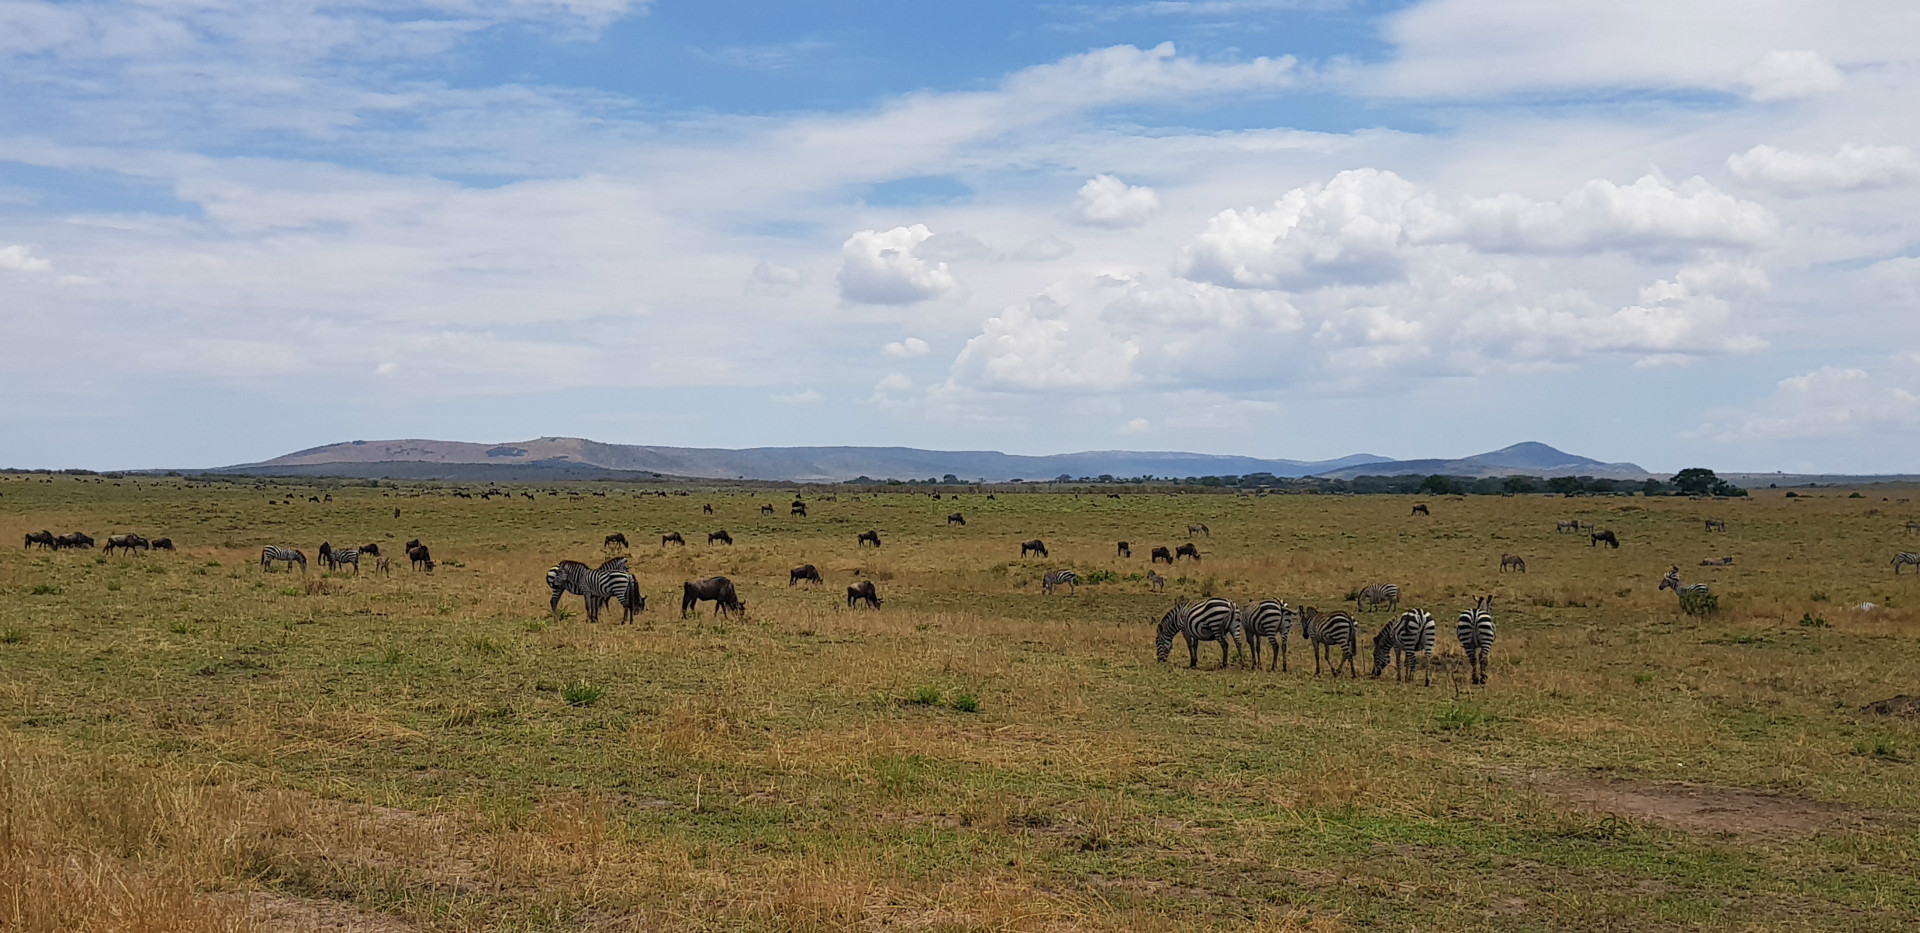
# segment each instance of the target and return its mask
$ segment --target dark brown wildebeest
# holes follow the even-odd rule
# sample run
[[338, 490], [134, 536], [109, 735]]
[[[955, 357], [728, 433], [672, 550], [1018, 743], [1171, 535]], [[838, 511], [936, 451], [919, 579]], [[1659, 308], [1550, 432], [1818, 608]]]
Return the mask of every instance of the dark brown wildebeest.
[[434, 566], [429, 549], [424, 545], [417, 544], [406, 549], [412, 569], [431, 572]]
[[95, 546], [95, 540], [90, 536], [82, 532], [74, 532], [59, 536], [55, 540], [55, 549], [69, 548], [90, 549]]
[[870, 580], [864, 580], [857, 584], [849, 585], [847, 589], [847, 604], [850, 609], [854, 607], [857, 602], [865, 601], [870, 608], [878, 609], [883, 601], [878, 597], [874, 583]]
[[1700, 561], [1699, 566], [1731, 566], [1734, 562], [1732, 556], [1726, 556], [1716, 559], [1708, 559]]
[[1157, 546], [1152, 549], [1150, 556], [1150, 563], [1157, 563], [1163, 560], [1170, 565], [1174, 563], [1173, 554], [1169, 549], [1163, 546]]
[[1121, 541], [1117, 543], [1117, 557], [1124, 558], [1130, 558], [1131, 554], [1129, 541]]
[[629, 543], [623, 532], [618, 532], [605, 536], [603, 543], [603, 549], [611, 547], [616, 544], [622, 548], [629, 548]]
[[422, 546], [422, 541], [416, 538], [415, 539], [411, 539], [403, 546], [405, 550], [410, 550], [414, 548]]
[[949, 526], [957, 524], [964, 527], [967, 523], [962, 514], [957, 512], [949, 515], [946, 520]]
[[1726, 532], [1726, 524], [1724, 520], [1720, 519], [1704, 519], [1705, 531], [1710, 532], [1715, 531]]
[[804, 503], [795, 500], [790, 507], [790, 516], [806, 517], [807, 513], [807, 509]]
[[333, 549], [331, 547], [329, 542], [323, 542], [319, 547], [317, 554], [317, 563], [324, 565], [331, 563]]
[[149, 544], [148, 540], [137, 534], [125, 534], [121, 535], [111, 535], [106, 539], [105, 551], [110, 554], [117, 549], [121, 550], [138, 551], [147, 549]]
[[711, 504], [703, 504], [703, 514], [709, 515], [713, 514], [713, 509]]
[[761, 505], [761, 513], [764, 515], [770, 515], [774, 514], [774, 508], [770, 503]]
[[381, 557], [380, 549], [377, 543], [369, 543], [362, 546], [359, 550], [365, 555], [375, 557]]
[[662, 546], [672, 543], [684, 546], [685, 542], [682, 536], [677, 532], [672, 532], [662, 535], [661, 542]]
[[1526, 565], [1524, 559], [1517, 555], [1504, 553], [1501, 558], [1500, 570], [1504, 572], [1511, 569], [1521, 573], [1526, 573]]
[[30, 548], [35, 545], [39, 545], [46, 549], [53, 549], [55, 545], [55, 536], [49, 531], [44, 530], [39, 532], [30, 532], [25, 534], [25, 541], [24, 548]]
[[806, 564], [790, 569], [790, 586], [803, 580], [819, 583], [824, 583], [814, 564]]
[[1048, 552], [1046, 547], [1041, 539], [1033, 539], [1021, 543], [1021, 557], [1025, 558], [1031, 553], [1037, 553], [1044, 558], [1048, 556]]
[[1201, 559], [1197, 547], [1193, 544], [1189, 542], [1178, 546], [1175, 550], [1175, 557], [1185, 556], [1197, 561]]
[[169, 537], [162, 537], [151, 540], [151, 549], [158, 550], [175, 551], [175, 546]]
[[738, 598], [733, 584], [725, 576], [717, 576], [695, 581], [684, 582], [682, 612], [683, 618], [702, 601], [712, 601], [716, 603], [715, 614], [725, 611], [730, 613], [737, 611], [744, 613], [746, 607]]
[[395, 508], [393, 514], [393, 519], [399, 519], [401, 516], [401, 511], [399, 508]]
[[1610, 530], [1590, 533], [1590, 547], [1595, 546], [1603, 542], [1616, 550], [1620, 545], [1615, 533]]
[[876, 530], [870, 530], [860, 533], [857, 537], [857, 547], [864, 546], [869, 543], [876, 548], [881, 547], [881, 541]]
[[730, 536], [726, 530], [723, 529], [709, 533], [708, 538], [708, 543], [712, 544], [717, 541], [731, 546], [733, 542]]
[[1424, 503], [1413, 505], [1410, 515], [1426, 515], [1430, 516], [1430, 512], [1428, 506]]

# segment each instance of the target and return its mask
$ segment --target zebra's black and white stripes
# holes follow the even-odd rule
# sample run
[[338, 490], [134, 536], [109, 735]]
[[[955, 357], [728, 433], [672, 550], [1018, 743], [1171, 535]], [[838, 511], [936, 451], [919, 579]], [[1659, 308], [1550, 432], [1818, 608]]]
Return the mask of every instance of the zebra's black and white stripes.
[[1052, 593], [1055, 587], [1062, 584], [1067, 585], [1077, 593], [1077, 576], [1074, 572], [1065, 570], [1048, 571], [1043, 577], [1042, 584], [1042, 592], [1048, 594]]
[[1245, 616], [1242, 627], [1247, 641], [1251, 664], [1256, 668], [1263, 639], [1271, 649], [1270, 672], [1277, 664], [1283, 672], [1287, 670], [1287, 647], [1292, 627], [1294, 612], [1285, 602], [1272, 599], [1264, 599], [1253, 606]]
[[1385, 624], [1374, 639], [1374, 677], [1380, 676], [1390, 662], [1395, 666], [1396, 681], [1405, 680], [1410, 681], [1423, 656], [1427, 663], [1426, 685], [1431, 685], [1431, 665], [1436, 626], [1430, 613], [1419, 609], [1410, 609]]
[[359, 571], [359, 558], [362, 550], [354, 548], [345, 548], [343, 549], [332, 549], [327, 557], [330, 570], [337, 571], [342, 565], [351, 564], [354, 568], [356, 575]]
[[1156, 633], [1156, 659], [1163, 662], [1167, 660], [1176, 634], [1184, 635], [1189, 648], [1191, 667], [1197, 667], [1198, 645], [1204, 641], [1218, 641], [1222, 654], [1221, 669], [1228, 666], [1228, 642], [1233, 641], [1233, 652], [1237, 657], [1241, 653], [1239, 615], [1237, 607], [1229, 600], [1213, 598], [1196, 604], [1178, 604], [1163, 616]]
[[619, 574], [631, 579], [631, 574], [627, 572], [627, 558], [619, 556], [594, 569], [578, 561], [564, 560], [546, 573], [546, 582], [551, 592], [550, 611], [556, 613], [559, 600], [565, 592], [583, 596], [589, 621], [597, 623], [601, 609], [615, 596], [614, 575]]
[[[1310, 607], [1303, 607], [1300, 614], [1302, 636], [1313, 646], [1316, 664], [1316, 676], [1320, 675], [1322, 652], [1326, 655], [1336, 677], [1343, 663], [1356, 679], [1358, 675], [1353, 661], [1357, 648], [1357, 625], [1352, 616], [1341, 610], [1324, 613]], [[1333, 660], [1333, 650], [1336, 646], [1344, 650], [1340, 661]]]
[[1477, 597], [1473, 609], [1461, 612], [1457, 622], [1456, 636], [1469, 661], [1472, 672], [1472, 683], [1477, 685], [1487, 683], [1487, 669], [1490, 652], [1497, 633], [1491, 613], [1492, 595]]
[[1384, 604], [1391, 610], [1396, 610], [1400, 596], [1400, 591], [1396, 584], [1369, 584], [1347, 598], [1354, 600], [1358, 611], [1364, 612]]
[[1897, 575], [1901, 573], [1903, 566], [1913, 566], [1920, 572], [1920, 554], [1909, 552], [1900, 552], [1893, 557], [1891, 563]]
[[[1701, 597], [1710, 595], [1710, 585], [1702, 583], [1685, 584], [1681, 581], [1677, 565], [1674, 565], [1662, 579], [1656, 591], [1671, 589], [1683, 600], [1690, 596]], [[1916, 564], [1920, 564], [1920, 560], [1916, 560]]]
[[304, 573], [307, 563], [305, 555], [300, 550], [276, 546], [266, 546], [262, 549], [260, 561], [262, 570], [269, 570], [271, 564], [277, 562], [285, 562], [289, 571], [296, 562]]

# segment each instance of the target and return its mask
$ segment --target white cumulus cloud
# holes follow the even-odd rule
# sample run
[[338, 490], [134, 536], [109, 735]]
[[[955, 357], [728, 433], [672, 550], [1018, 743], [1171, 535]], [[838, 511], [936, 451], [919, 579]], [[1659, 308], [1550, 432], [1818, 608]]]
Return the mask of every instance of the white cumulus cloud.
[[38, 273], [50, 271], [53, 265], [46, 259], [34, 256], [26, 247], [19, 245], [0, 247], [0, 269], [21, 272]]
[[882, 353], [888, 357], [905, 358], [926, 355], [930, 350], [929, 344], [920, 338], [908, 337], [901, 341], [892, 341], [883, 346]]
[[822, 401], [825, 397], [815, 389], [809, 388], [802, 391], [789, 393], [773, 393], [768, 396], [770, 401], [779, 404], [810, 404]]
[[1801, 195], [1832, 191], [1890, 187], [1920, 181], [1920, 162], [1906, 146], [1868, 146], [1844, 145], [1832, 155], [1790, 151], [1762, 144], [1727, 158], [1726, 164], [1737, 178], [1787, 194]]
[[1116, 228], [1136, 227], [1146, 223], [1159, 211], [1159, 200], [1153, 189], [1143, 186], [1131, 186], [1113, 175], [1101, 174], [1087, 181], [1078, 191], [1075, 208], [1078, 219], [1088, 225]]
[[1856, 367], [1827, 367], [1780, 380], [1770, 395], [1745, 408], [1720, 410], [1690, 436], [1722, 441], [1797, 440], [1867, 436], [1890, 433], [1907, 436], [1920, 429], [1920, 372], [1912, 365], [1895, 365], [1891, 370], [1875, 373]]
[[842, 297], [849, 302], [873, 304], [908, 304], [940, 296], [954, 290], [959, 285], [945, 262], [930, 262], [916, 255], [915, 249], [934, 235], [923, 223], [884, 231], [866, 230], [857, 232], [842, 245], [843, 263], [837, 279]]
[[1806, 98], [1838, 90], [1844, 83], [1844, 77], [1836, 67], [1817, 52], [1809, 50], [1770, 50], [1742, 74], [1749, 87], [1748, 98], [1757, 102]]

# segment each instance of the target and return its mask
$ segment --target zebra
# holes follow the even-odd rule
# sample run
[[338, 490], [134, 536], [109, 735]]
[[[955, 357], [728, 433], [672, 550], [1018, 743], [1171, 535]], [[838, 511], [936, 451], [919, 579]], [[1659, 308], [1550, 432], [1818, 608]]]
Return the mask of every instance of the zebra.
[[1175, 634], [1184, 635], [1190, 654], [1190, 668], [1197, 667], [1198, 645], [1203, 641], [1219, 642], [1222, 654], [1221, 670], [1228, 666], [1228, 642], [1232, 640], [1235, 657], [1241, 656], [1241, 632], [1238, 609], [1231, 601], [1214, 597], [1198, 604], [1178, 604], [1163, 616], [1156, 633], [1156, 659], [1165, 663], [1171, 650]]
[[1187, 525], [1187, 534], [1190, 539], [1197, 533], [1210, 538], [1210, 530], [1204, 523]]
[[1051, 593], [1056, 586], [1062, 584], [1069, 585], [1072, 590], [1077, 592], [1077, 576], [1074, 572], [1066, 570], [1048, 571], [1042, 578], [1042, 593]]
[[359, 571], [359, 558], [362, 550], [354, 548], [331, 549], [327, 559], [331, 571], [337, 571], [342, 564], [350, 564], [354, 567], [356, 575]]
[[583, 596], [589, 621], [597, 623], [601, 609], [614, 595], [613, 575], [627, 573], [627, 559], [618, 556], [606, 562], [598, 568], [590, 568], [578, 561], [564, 560], [546, 573], [546, 582], [551, 591], [550, 611], [557, 616], [559, 602], [563, 594], [572, 593]]
[[298, 550], [277, 546], [267, 546], [262, 549], [260, 562], [263, 571], [268, 570], [273, 562], [285, 562], [289, 571], [296, 562], [304, 573], [306, 569], [307, 563], [304, 553]]
[[1726, 532], [1726, 524], [1724, 520], [1720, 519], [1704, 519], [1705, 532], [1721, 531]]
[[1556, 523], [1556, 533], [1575, 532], [1580, 532], [1582, 528], [1580, 520], [1558, 520]]
[[1920, 571], [1920, 554], [1909, 552], [1899, 552], [1892, 558], [1891, 563], [1897, 575], [1900, 575], [1902, 566], [1913, 566]]
[[[1678, 566], [1674, 565], [1664, 576], [1656, 591], [1671, 589], [1684, 601], [1688, 596], [1704, 597], [1710, 595], [1710, 586], [1704, 583], [1688, 584], [1681, 583]], [[1920, 558], [1914, 562], [1920, 565]]]
[[1167, 580], [1152, 570], [1148, 570], [1146, 578], [1151, 590], [1156, 591], [1163, 591]]
[[1460, 614], [1456, 627], [1456, 636], [1469, 661], [1472, 672], [1472, 683], [1478, 685], [1487, 683], [1489, 654], [1496, 637], [1496, 628], [1491, 615], [1492, 595], [1476, 597], [1475, 607]]
[[1277, 665], [1282, 672], [1287, 672], [1287, 648], [1295, 613], [1285, 602], [1268, 598], [1254, 605], [1242, 622], [1253, 666], [1256, 670], [1263, 638], [1271, 649], [1270, 672]]
[[1373, 677], [1380, 677], [1389, 662], [1394, 663], [1397, 683], [1403, 679], [1410, 682], [1423, 654], [1427, 662], [1426, 685], [1431, 687], [1431, 662], [1436, 630], [1436, 625], [1430, 613], [1419, 609], [1410, 609], [1385, 624], [1375, 638]]
[[[1339, 668], [1343, 662], [1356, 680], [1358, 675], [1353, 660], [1356, 652], [1357, 626], [1354, 618], [1343, 610], [1322, 613], [1311, 607], [1303, 607], [1300, 612], [1302, 636], [1313, 646], [1316, 664], [1315, 676], [1320, 675], [1322, 650], [1332, 666], [1333, 676], [1337, 677]], [[1333, 649], [1336, 645], [1343, 649], [1344, 657], [1338, 662], [1333, 662]]]
[[646, 607], [646, 598], [640, 591], [637, 577], [630, 572], [622, 570], [608, 572], [609, 600], [621, 606], [623, 613], [622, 623], [630, 623], [637, 612], [644, 612]]
[[1396, 610], [1400, 594], [1398, 586], [1390, 583], [1368, 585], [1349, 594], [1346, 599], [1355, 601], [1357, 611], [1368, 611], [1384, 603], [1389, 607], [1389, 611]]

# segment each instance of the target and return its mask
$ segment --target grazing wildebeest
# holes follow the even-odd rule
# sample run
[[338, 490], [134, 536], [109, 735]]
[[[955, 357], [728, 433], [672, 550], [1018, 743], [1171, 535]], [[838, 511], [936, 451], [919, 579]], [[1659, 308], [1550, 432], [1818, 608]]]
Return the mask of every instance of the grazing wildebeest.
[[677, 532], [671, 532], [662, 536], [661, 541], [662, 546], [672, 543], [684, 546], [685, 542], [682, 536]]
[[432, 571], [434, 564], [427, 546], [418, 544], [407, 548], [407, 553], [412, 569], [417, 570]]
[[1605, 531], [1590, 533], [1590, 547], [1595, 546], [1603, 542], [1616, 549], [1620, 546], [1618, 539], [1610, 529]]
[[764, 515], [770, 515], [774, 514], [774, 508], [770, 503], [761, 505], [761, 513]]
[[365, 555], [377, 558], [381, 556], [381, 552], [377, 543], [367, 543], [358, 549]]
[[1728, 556], [1715, 559], [1708, 559], [1700, 561], [1699, 566], [1732, 566], [1734, 557]]
[[724, 543], [730, 546], [733, 542], [728, 532], [723, 529], [709, 533], [708, 538], [708, 543], [711, 544], [717, 541]]
[[313, 503], [318, 503], [322, 500], [317, 496], [308, 496], [308, 502]]
[[957, 512], [949, 515], [946, 520], [950, 526], [956, 524], [965, 527], [966, 521], [962, 514]]
[[1129, 541], [1119, 541], [1117, 544], [1117, 557], [1124, 558], [1130, 558], [1131, 554]]
[[738, 599], [734, 585], [726, 577], [718, 576], [695, 581], [684, 582], [682, 612], [683, 618], [701, 601], [712, 601], [716, 603], [715, 613], [740, 611], [744, 613], [745, 605]]
[[68, 548], [90, 549], [95, 546], [95, 540], [90, 536], [82, 532], [74, 532], [59, 536], [55, 540], [55, 549]]
[[1204, 524], [1189, 524], [1187, 527], [1187, 533], [1190, 539], [1197, 533], [1210, 537], [1210, 529]]
[[1031, 553], [1037, 553], [1043, 557], [1048, 557], [1048, 552], [1042, 540], [1040, 539], [1033, 539], [1021, 543], [1021, 557], [1025, 558]]
[[851, 610], [858, 601], [865, 601], [870, 608], [878, 609], [883, 601], [878, 597], [874, 583], [870, 580], [864, 580], [857, 584], [849, 585], [847, 589], [847, 605]]
[[151, 540], [150, 547], [155, 550], [160, 550], [175, 551], [175, 546], [169, 537], [162, 537]]
[[822, 578], [814, 565], [806, 564], [790, 569], [790, 586], [803, 580], [819, 583], [823, 583]]
[[1167, 548], [1163, 546], [1157, 546], [1152, 549], [1150, 556], [1150, 564], [1159, 562], [1163, 560], [1170, 565], [1174, 563], [1174, 558], [1171, 551]]
[[713, 514], [713, 509], [711, 504], [703, 504], [703, 514], [709, 515]]
[[111, 535], [106, 539], [105, 552], [111, 554], [115, 549], [135, 551], [146, 550], [149, 546], [149, 542], [143, 537], [137, 534], [126, 534], [122, 535]]
[[1424, 502], [1413, 506], [1410, 515], [1431, 515], [1428, 506]]
[[393, 514], [393, 518], [398, 519], [401, 517], [401, 511], [399, 508], [395, 508]]
[[1719, 519], [1705, 519], [1704, 522], [1706, 532], [1718, 531], [1725, 532], [1726, 528], [1725, 520]]
[[53, 549], [55, 545], [55, 536], [49, 531], [44, 531], [26, 533], [24, 548], [30, 548], [35, 545], [39, 545], [47, 549]]
[[1190, 542], [1179, 546], [1175, 550], [1175, 557], [1185, 556], [1197, 561], [1201, 559], [1197, 547]]
[[876, 548], [881, 547], [881, 541], [876, 530], [869, 530], [858, 534], [857, 539], [857, 547], [866, 546], [869, 542]]
[[422, 542], [420, 539], [414, 538], [405, 543], [404, 549], [409, 550], [422, 546]]
[[1151, 589], [1155, 591], [1163, 591], [1166, 582], [1165, 578], [1150, 569], [1146, 577]]
[[1579, 520], [1558, 520], [1556, 523], [1556, 533], [1571, 532], [1577, 532], [1581, 530], [1581, 524]]
[[1523, 573], [1526, 572], [1526, 565], [1524, 559], [1517, 555], [1504, 553], [1501, 558], [1500, 570], [1504, 572], [1510, 569]]
[[610, 547], [616, 544], [622, 548], [629, 548], [629, 543], [623, 532], [616, 532], [616, 533], [605, 536], [603, 543], [603, 549]]
[[790, 507], [790, 516], [802, 517], [806, 517], [807, 511], [805, 504], [796, 500]]
[[317, 554], [317, 562], [321, 564], [330, 564], [332, 557], [332, 549], [329, 542], [323, 542], [319, 547]]

